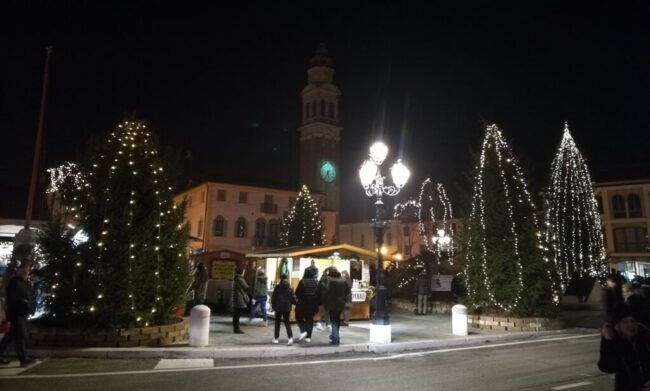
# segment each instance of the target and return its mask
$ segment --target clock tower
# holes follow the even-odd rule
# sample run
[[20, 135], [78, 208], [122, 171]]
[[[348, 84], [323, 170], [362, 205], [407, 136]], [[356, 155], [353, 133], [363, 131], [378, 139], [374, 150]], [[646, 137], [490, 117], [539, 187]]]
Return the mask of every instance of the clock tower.
[[333, 83], [334, 72], [333, 64], [324, 45], [321, 45], [311, 59], [307, 73], [308, 77], [308, 82], [301, 92], [302, 102], [302, 117], [301, 126], [297, 129], [300, 133], [300, 171], [299, 175], [300, 183], [307, 185], [310, 190], [324, 195], [320, 206], [324, 212], [333, 212], [338, 214], [340, 198], [340, 178], [339, 153], [340, 133], [342, 129], [339, 125], [339, 99], [341, 92]]

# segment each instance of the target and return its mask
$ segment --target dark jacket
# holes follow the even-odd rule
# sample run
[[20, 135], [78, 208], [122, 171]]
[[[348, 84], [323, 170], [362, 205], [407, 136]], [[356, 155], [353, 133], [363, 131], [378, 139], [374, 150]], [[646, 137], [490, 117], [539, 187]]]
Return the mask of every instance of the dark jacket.
[[235, 274], [232, 284], [232, 288], [231, 301], [233, 308], [247, 308], [248, 303], [246, 299], [245, 295], [248, 296], [246, 292], [248, 292], [249, 287], [241, 274]]
[[624, 299], [620, 287], [612, 288], [607, 287], [603, 289], [602, 298], [601, 302], [604, 320], [607, 322], [611, 322], [613, 316], [616, 312], [620, 306], [624, 304]]
[[347, 281], [342, 277], [329, 277], [328, 287], [326, 291], [324, 305], [327, 310], [335, 312], [343, 312], [345, 308], [347, 294], [351, 294], [351, 288]]
[[6, 294], [7, 318], [11, 319], [16, 316], [23, 317], [27, 317], [35, 311], [35, 301], [34, 294], [31, 282], [24, 280], [18, 276], [13, 276], [7, 283]]
[[628, 341], [616, 334], [611, 341], [601, 337], [600, 356], [598, 366], [601, 371], [607, 373], [615, 373], [615, 391], [633, 391], [640, 390], [646, 381], [650, 380], [650, 335], [647, 329], [639, 324], [639, 331], [632, 341]]
[[281, 280], [274, 289], [272, 297], [272, 307], [274, 311], [279, 312], [289, 312], [291, 309], [291, 305], [296, 303], [297, 300], [292, 287], [290, 285], [288, 280]]
[[318, 312], [318, 308], [320, 301], [318, 286], [318, 281], [314, 278], [303, 278], [299, 283], [296, 290], [296, 294], [298, 302], [296, 306], [296, 311], [309, 314]]
[[627, 300], [627, 303], [635, 319], [640, 323], [647, 327], [650, 327], [650, 301], [644, 296], [640, 294], [636, 293], [629, 296]]
[[417, 277], [416, 284], [416, 295], [429, 295], [431, 291], [430, 284], [430, 279], [425, 275], [421, 275]]

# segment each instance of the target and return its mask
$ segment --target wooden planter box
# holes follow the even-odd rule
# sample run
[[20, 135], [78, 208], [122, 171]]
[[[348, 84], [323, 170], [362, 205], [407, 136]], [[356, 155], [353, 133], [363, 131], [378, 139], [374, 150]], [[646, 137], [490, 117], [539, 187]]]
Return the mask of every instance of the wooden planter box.
[[125, 347], [148, 346], [162, 346], [189, 339], [189, 319], [179, 319], [179, 323], [161, 326], [153, 326], [137, 328], [113, 330], [75, 330], [42, 328], [32, 325], [29, 334], [29, 342], [31, 346], [38, 347], [78, 348], [83, 347]]
[[542, 331], [563, 329], [563, 322], [561, 318], [526, 318], [504, 317], [485, 315], [468, 315], [468, 325], [470, 328], [479, 329], [501, 331], [507, 332], [536, 331]]

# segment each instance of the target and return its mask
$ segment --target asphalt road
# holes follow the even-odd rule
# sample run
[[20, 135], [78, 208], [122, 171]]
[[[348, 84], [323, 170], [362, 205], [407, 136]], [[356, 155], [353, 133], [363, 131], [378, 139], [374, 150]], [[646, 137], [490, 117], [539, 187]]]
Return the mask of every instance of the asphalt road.
[[152, 359], [132, 360], [50, 359], [14, 376], [10, 375], [12, 368], [0, 370], [0, 390], [42, 391], [65, 390], [254, 390], [268, 389], [289, 390], [500, 390], [562, 390], [593, 391], [613, 389], [613, 377], [599, 372], [596, 366], [600, 338], [592, 335], [564, 335], [540, 340], [492, 344], [470, 347], [382, 355], [372, 354], [352, 354], [294, 359], [224, 360], [158, 360]]

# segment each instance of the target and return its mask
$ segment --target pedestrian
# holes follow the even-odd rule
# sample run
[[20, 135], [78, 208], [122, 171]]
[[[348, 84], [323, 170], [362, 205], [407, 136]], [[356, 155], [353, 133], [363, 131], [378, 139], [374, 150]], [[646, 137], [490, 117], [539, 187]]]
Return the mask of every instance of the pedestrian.
[[13, 341], [16, 353], [20, 362], [21, 367], [25, 367], [35, 362], [32, 358], [28, 357], [26, 349], [26, 340], [28, 336], [27, 327], [27, 319], [35, 310], [35, 303], [34, 294], [30, 278], [30, 265], [26, 262], [21, 262], [17, 270], [17, 274], [10, 279], [6, 286], [6, 298], [7, 318], [10, 323], [10, 330], [4, 336], [0, 342], [0, 364], [7, 365], [10, 361], [2, 357], [10, 342]]
[[332, 328], [328, 310], [325, 303], [325, 294], [326, 294], [329, 281], [329, 275], [331, 270], [334, 266], [329, 266], [331, 267], [326, 268], [320, 278], [318, 285], [319, 290], [320, 294], [320, 299], [321, 307], [319, 308], [320, 316], [320, 322], [315, 326], [319, 330], [325, 330], [325, 324], [330, 332]]
[[311, 259], [310, 264], [310, 266], [309, 266], [305, 269], [310, 271], [310, 272], [314, 277], [314, 278], [318, 279], [319, 270], [316, 266], [315, 259]]
[[245, 334], [240, 328], [240, 316], [248, 307], [250, 300], [247, 292], [249, 287], [243, 276], [244, 269], [238, 267], [235, 272], [232, 283], [231, 303], [233, 308], [233, 332], [236, 334]]
[[350, 287], [346, 281], [341, 277], [341, 273], [335, 268], [331, 268], [329, 274], [330, 275], [325, 296], [325, 305], [328, 310], [332, 327], [330, 338], [330, 344], [337, 346], [340, 344], [340, 332], [341, 314], [344, 310], [346, 297], [351, 291]]
[[616, 274], [609, 274], [606, 279], [606, 286], [603, 288], [602, 305], [603, 316], [606, 323], [611, 323], [613, 317], [618, 307], [622, 305], [624, 302], [622, 290], [622, 285]]
[[638, 325], [630, 309], [626, 304], [618, 307], [612, 318], [612, 326], [603, 327], [598, 365], [602, 372], [615, 374], [615, 391], [650, 391], [650, 334], [647, 328]]
[[207, 294], [207, 287], [209, 278], [207, 270], [203, 263], [199, 262], [196, 266], [194, 274], [194, 278], [192, 283], [188, 289], [187, 293], [193, 292], [193, 306], [205, 303]]
[[297, 303], [296, 308], [296, 318], [300, 331], [299, 341], [303, 340], [308, 343], [311, 341], [314, 323], [314, 317], [318, 311], [319, 307], [319, 299], [318, 282], [316, 278], [317, 271], [308, 267], [304, 272], [303, 277], [299, 283], [296, 290]]
[[268, 295], [267, 277], [262, 269], [258, 269], [253, 287], [251, 306], [249, 308], [249, 323], [252, 323], [255, 316], [257, 306], [259, 305], [260, 307], [262, 318], [261, 326], [267, 326], [268, 324], [266, 306]]
[[351, 305], [352, 301], [352, 296], [351, 292], [352, 282], [348, 271], [345, 270], [341, 272], [342, 277], [346, 282], [350, 288], [350, 292], [346, 295], [345, 306], [343, 314], [343, 321], [341, 324], [344, 326], [349, 326], [350, 314]]
[[429, 279], [427, 278], [427, 274], [425, 268], [419, 268], [419, 273], [416, 280], [416, 315], [426, 315], [427, 311], [427, 300], [431, 290], [430, 285]]
[[274, 336], [271, 343], [277, 344], [279, 341], [279, 336], [281, 323], [284, 323], [289, 341], [287, 343], [289, 346], [293, 344], [293, 336], [289, 318], [292, 305], [297, 303], [297, 299], [286, 274], [282, 274], [280, 282], [275, 287], [272, 296], [271, 304], [275, 314], [275, 319]]
[[628, 305], [632, 314], [637, 321], [639, 323], [646, 327], [650, 327], [650, 301], [644, 296], [642, 286], [636, 281], [634, 281], [630, 284], [631, 288], [631, 293], [626, 302]]

